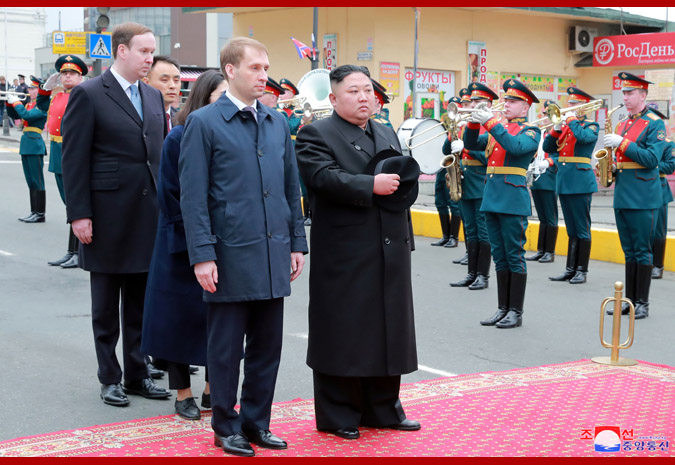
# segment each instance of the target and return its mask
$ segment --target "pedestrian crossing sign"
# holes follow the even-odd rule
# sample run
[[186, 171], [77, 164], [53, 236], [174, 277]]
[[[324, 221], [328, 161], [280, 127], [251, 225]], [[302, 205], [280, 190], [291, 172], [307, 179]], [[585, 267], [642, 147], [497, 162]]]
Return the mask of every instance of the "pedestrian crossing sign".
[[92, 58], [108, 59], [112, 58], [112, 51], [111, 34], [89, 34], [89, 56]]

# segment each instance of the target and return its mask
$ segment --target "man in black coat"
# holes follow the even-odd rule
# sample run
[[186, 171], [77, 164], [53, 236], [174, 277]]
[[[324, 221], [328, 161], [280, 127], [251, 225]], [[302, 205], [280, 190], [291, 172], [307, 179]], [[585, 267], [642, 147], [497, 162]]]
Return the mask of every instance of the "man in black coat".
[[[135, 394], [154, 399], [169, 397], [171, 393], [153, 384], [140, 349], [145, 288], [154, 242], [158, 213], [156, 182], [163, 139], [167, 129], [161, 93], [141, 81], [152, 64], [155, 41], [152, 31], [145, 26], [135, 23], [125, 23], [114, 29], [112, 37], [114, 65], [102, 75], [74, 87], [63, 120], [63, 151], [62, 164], [68, 221], [80, 243], [79, 266], [90, 273], [93, 327], [102, 399], [106, 404], [124, 406], [129, 404], [128, 394]], [[124, 363], [124, 388], [120, 384], [123, 374], [114, 351], [120, 332], [121, 311]]]
[[368, 68], [345, 64], [330, 72], [332, 116], [305, 126], [299, 131], [296, 141], [296, 151], [301, 174], [310, 192], [312, 219], [309, 318], [309, 342], [307, 363], [313, 370], [316, 420], [317, 428], [347, 439], [358, 439], [360, 425], [405, 430], [418, 430], [420, 423], [406, 419], [399, 399], [400, 375], [417, 370], [411, 276], [412, 229], [408, 207], [415, 194], [403, 199], [408, 202], [400, 208], [383, 207], [383, 202], [399, 190], [400, 176], [371, 170], [376, 154], [388, 150], [400, 153], [400, 146], [394, 130], [369, 119], [376, 104]]

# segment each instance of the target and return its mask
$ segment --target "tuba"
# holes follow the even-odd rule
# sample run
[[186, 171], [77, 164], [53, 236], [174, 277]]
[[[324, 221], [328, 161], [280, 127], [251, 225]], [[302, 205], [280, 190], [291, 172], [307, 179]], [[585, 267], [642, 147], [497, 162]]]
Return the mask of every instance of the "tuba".
[[[462, 196], [461, 174], [461, 170], [458, 156], [454, 154], [446, 155], [441, 161], [439, 165], [447, 171], [445, 177], [451, 200], [455, 202], [459, 201]], [[458, 131], [458, 119], [456, 118], [449, 117], [444, 122], [449, 135], [449, 140], [453, 141], [457, 139]]]
[[332, 115], [333, 109], [329, 99], [331, 89], [329, 77], [330, 71], [326, 69], [321, 68], [308, 71], [298, 82], [298, 89], [299, 93], [295, 99], [304, 99], [302, 112], [306, 115], [311, 114], [317, 119], [325, 118]]
[[[593, 156], [597, 161], [597, 174], [600, 184], [604, 187], [610, 187], [613, 182], [613, 168], [614, 164], [613, 155], [613, 147], [606, 147], [595, 152]], [[611, 117], [614, 112], [624, 106], [623, 103], [608, 111], [605, 124], [605, 134], [609, 134], [613, 133], [613, 129]]]

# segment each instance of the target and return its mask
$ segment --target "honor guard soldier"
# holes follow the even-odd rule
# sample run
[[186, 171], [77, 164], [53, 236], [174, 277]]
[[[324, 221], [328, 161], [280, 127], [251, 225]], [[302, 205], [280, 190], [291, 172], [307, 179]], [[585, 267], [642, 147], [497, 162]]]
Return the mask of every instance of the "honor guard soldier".
[[[614, 134], [605, 134], [603, 141], [605, 147], [615, 148], [616, 163], [614, 199], [613, 203], [617, 227], [622, 248], [625, 255], [625, 281], [626, 297], [635, 304], [635, 319], [643, 319], [649, 315], [649, 294], [653, 262], [653, 253], [652, 246], [655, 235], [654, 226], [657, 220], [658, 210], [663, 204], [663, 196], [659, 176], [658, 165], [663, 155], [666, 136], [664, 121], [646, 106], [649, 81], [623, 71], [619, 75], [622, 85], [623, 101], [630, 117], [618, 123]], [[622, 314], [630, 312], [628, 306], [623, 305]], [[611, 308], [608, 313], [613, 314]]]
[[[500, 328], [514, 328], [522, 325], [523, 306], [527, 279], [527, 267], [524, 255], [525, 235], [531, 210], [530, 198], [526, 183], [527, 168], [535, 155], [540, 141], [539, 127], [526, 124], [528, 111], [532, 103], [539, 102], [531, 90], [518, 80], [510, 79], [503, 84], [505, 104], [504, 115], [508, 122], [502, 125], [487, 106], [473, 112], [463, 136], [464, 146], [470, 150], [485, 150], [488, 161], [484, 194], [481, 211], [485, 213], [492, 254], [496, 269], [498, 293], [498, 310], [492, 317], [480, 323], [485, 326], [496, 326]], [[484, 126], [488, 133], [480, 135], [480, 125]]]
[[[43, 86], [42, 92], [50, 96], [59, 81], [64, 90], [54, 96], [49, 107], [48, 128], [50, 144], [49, 171], [54, 173], [57, 185], [62, 201], [66, 203], [61, 164], [62, 146], [62, 135], [61, 130], [62, 120], [69, 98], [71, 90], [82, 81], [82, 77], [88, 74], [88, 69], [85, 63], [78, 57], [74, 55], [63, 55], [57, 59], [55, 63], [56, 73], [49, 77]], [[67, 253], [60, 259], [48, 262], [49, 265], [65, 268], [78, 268], [78, 248], [79, 242], [70, 227]]]
[[49, 97], [38, 92], [39, 87], [42, 81], [31, 75], [31, 84], [27, 91], [31, 96], [31, 101], [25, 104], [14, 95], [9, 95], [6, 104], [9, 118], [23, 120], [23, 133], [21, 138], [19, 150], [26, 182], [29, 188], [31, 212], [18, 220], [27, 223], [45, 223], [46, 194], [43, 170], [46, 147], [41, 135], [47, 119], [47, 108], [49, 104]]
[[[542, 263], [552, 263], [555, 259], [555, 249], [558, 232], [558, 212], [556, 186], [556, 181], [558, 168], [555, 159], [540, 146], [539, 150], [543, 157], [539, 157], [532, 162], [532, 168], [539, 172], [533, 180], [530, 189], [539, 221], [539, 229], [537, 251], [534, 255], [524, 258], [528, 261], [538, 261]], [[544, 110], [554, 101], [548, 99], [544, 104]], [[544, 135], [540, 142], [544, 141]]]
[[[311, 121], [312, 116], [307, 117], [303, 116], [302, 118], [295, 114], [295, 105], [289, 104], [284, 104], [281, 112], [286, 115], [288, 122], [290, 132], [293, 146], [295, 147], [295, 142], [298, 130], [304, 125]], [[310, 205], [308, 193], [306, 186], [299, 173], [299, 181], [301, 190], [304, 222], [305, 226], [311, 226], [311, 218]], [[290, 100], [298, 96], [299, 92], [295, 85], [287, 78], [280, 79], [280, 86], [285, 90], [280, 97], [280, 101], [286, 100]]]
[[281, 94], [285, 92], [285, 91], [277, 81], [268, 76], [265, 89], [263, 94], [258, 100], [263, 104], [271, 108], [277, 109], [277, 102]]
[[[430, 244], [434, 246], [457, 247], [457, 243], [459, 228], [461, 223], [461, 219], [458, 212], [452, 211], [452, 216], [450, 216], [452, 205], [455, 204], [458, 211], [458, 204], [451, 201], [445, 177], [446, 170], [440, 168], [436, 175], [434, 197], [435, 205], [437, 209], [440, 221], [442, 233], [442, 238]], [[458, 97], [453, 97], [449, 99], [448, 103], [454, 103], [461, 107], [461, 99]]]
[[393, 127], [389, 119], [389, 110], [383, 105], [390, 103], [390, 99], [386, 92], [386, 88], [376, 81], [371, 79], [375, 98], [375, 109], [374, 114], [370, 117], [375, 121], [381, 123], [393, 129]]
[[[453, 217], [456, 217], [456, 225], [451, 222], [451, 232], [455, 231], [453, 238], [454, 236], [458, 242], [459, 234], [459, 229], [463, 227], [462, 213], [459, 202], [450, 201], [450, 210]], [[470, 107], [472, 103], [471, 98], [471, 91], [467, 88], [461, 88], [459, 94], [461, 101], [461, 105], [466, 108]], [[461, 257], [452, 261], [454, 264], [468, 265], [468, 250], [466, 240], [466, 233], [465, 236], [465, 254]], [[446, 247], [451, 247], [451, 245], [446, 245]], [[450, 243], [452, 243], [451, 239]]]
[[[566, 268], [562, 274], [548, 279], [554, 281], [567, 281], [571, 284], [581, 284], [586, 282], [591, 248], [591, 208], [592, 194], [598, 191], [597, 184], [591, 163], [591, 159], [598, 137], [599, 126], [596, 122], [590, 121], [584, 116], [569, 112], [562, 116], [563, 121], [555, 125], [552, 132], [546, 137], [543, 147], [545, 152], [557, 154], [558, 169], [557, 182], [557, 190], [569, 238]], [[570, 87], [566, 90], [569, 96], [568, 102], [572, 105], [587, 103], [595, 98], [576, 87]]]
[[[667, 177], [675, 171], [675, 141], [667, 138], [665, 144], [662, 158], [658, 166], [661, 185], [663, 196], [663, 205], [659, 208], [653, 244], [653, 260], [654, 266], [652, 272], [652, 279], [661, 279], [663, 274], [665, 258], [666, 243], [668, 216], [668, 203], [673, 202], [673, 195]], [[650, 109], [665, 121], [669, 118], [650, 105]]]
[[[491, 254], [490, 245], [484, 213], [480, 209], [482, 201], [485, 182], [487, 160], [484, 150], [472, 151], [465, 148], [462, 138], [465, 127], [461, 127], [458, 140], [453, 141], [447, 140], [443, 147], [443, 153], [461, 154], [462, 190], [462, 196], [460, 203], [468, 253], [468, 273], [464, 279], [450, 284], [454, 287], [467, 287], [471, 290], [487, 289], [488, 285], [489, 272], [491, 261]], [[491, 108], [493, 100], [498, 100], [499, 96], [487, 86], [475, 82], [468, 85], [471, 92], [471, 109], [482, 102]], [[481, 135], [487, 131], [481, 125], [480, 130]]]

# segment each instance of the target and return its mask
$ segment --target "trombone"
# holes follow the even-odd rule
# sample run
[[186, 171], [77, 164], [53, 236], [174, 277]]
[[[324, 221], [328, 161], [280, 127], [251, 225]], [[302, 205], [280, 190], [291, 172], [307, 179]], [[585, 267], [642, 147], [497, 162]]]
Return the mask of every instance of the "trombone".
[[[599, 110], [604, 106], [604, 101], [601, 99], [597, 99], [586, 103], [564, 108], [561, 109], [557, 104], [553, 103], [548, 106], [545, 111], [548, 118], [553, 125], [562, 122], [562, 115], [569, 112], [575, 112], [577, 116], [587, 113]], [[535, 123], [542, 121], [538, 119]]]
[[8, 96], [13, 96], [19, 99], [20, 100], [26, 100], [28, 96], [28, 94], [20, 92], [6, 91], [0, 91], [0, 100], [8, 100]]
[[296, 97], [289, 99], [282, 100], [278, 100], [277, 104], [281, 110], [282, 109], [289, 108], [293, 106], [300, 106], [304, 104], [307, 99], [305, 98], [307, 97], [300, 96], [296, 96]]

